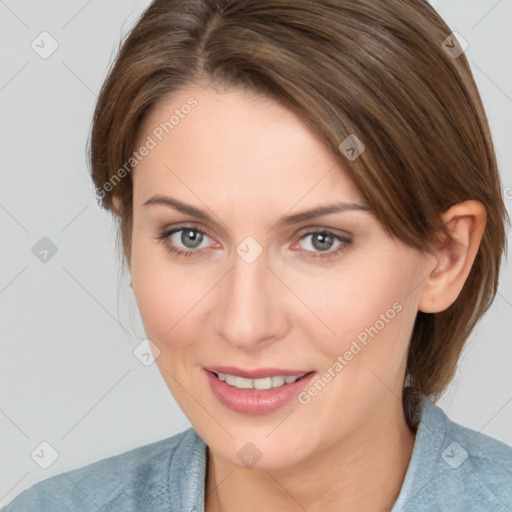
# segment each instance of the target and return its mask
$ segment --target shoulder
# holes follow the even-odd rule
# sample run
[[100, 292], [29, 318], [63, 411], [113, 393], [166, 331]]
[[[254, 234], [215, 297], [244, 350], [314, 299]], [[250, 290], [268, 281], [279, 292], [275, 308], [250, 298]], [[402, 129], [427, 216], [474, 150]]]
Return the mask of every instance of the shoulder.
[[[444, 469], [443, 473], [447, 479], [447, 490], [457, 491], [464, 494], [472, 504], [481, 502], [493, 506], [485, 510], [512, 510], [512, 447], [496, 439], [474, 430], [463, 426], [448, 419], [442, 410], [438, 408], [443, 417], [446, 428], [446, 436], [443, 450], [439, 459], [438, 464]], [[445, 500], [446, 508], [450, 510], [450, 504], [455, 498], [451, 493], [447, 493]]]
[[[24, 491], [5, 507], [0, 512], [42, 512], [60, 510], [98, 511], [117, 510], [129, 511], [146, 510], [149, 503], [155, 505], [155, 511], [167, 508], [169, 497], [169, 483], [172, 478], [179, 478], [181, 471], [202, 448], [202, 441], [193, 429], [189, 429], [174, 436], [106, 458], [80, 468], [53, 476], [36, 484]], [[160, 502], [162, 508], [157, 508]]]
[[[424, 497], [429, 496], [431, 501], [436, 503], [432, 509], [419, 507], [416, 510], [467, 511], [484, 511], [503, 512], [512, 510], [512, 447], [500, 441], [450, 420], [440, 407], [432, 404], [426, 400], [420, 425], [421, 437], [417, 455], [414, 461], [416, 476], [414, 485], [429, 491], [422, 493]], [[420, 497], [416, 505], [423, 501]]]

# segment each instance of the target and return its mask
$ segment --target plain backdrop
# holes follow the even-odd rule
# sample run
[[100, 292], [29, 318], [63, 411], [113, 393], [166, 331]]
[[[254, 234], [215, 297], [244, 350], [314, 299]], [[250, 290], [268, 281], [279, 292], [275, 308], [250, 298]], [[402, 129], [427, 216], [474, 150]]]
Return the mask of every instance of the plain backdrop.
[[[126, 276], [122, 277], [115, 244], [115, 227], [110, 216], [98, 207], [86, 166], [85, 147], [96, 97], [121, 38], [148, 4], [145, 0], [14, 1], [0, 1], [0, 128], [2, 185], [0, 189], [1, 255], [0, 295], [2, 318], [0, 372], [0, 504], [6, 504], [27, 487], [50, 476], [170, 436], [189, 427], [189, 423], [176, 404], [155, 365], [145, 366], [132, 353], [144, 334]], [[456, 377], [439, 405], [457, 422], [512, 445], [512, 304], [511, 269], [505, 264], [498, 297], [467, 343]], [[511, 0], [439, 0], [433, 3], [452, 29], [460, 34], [469, 45], [466, 52], [491, 123], [509, 210], [512, 200], [512, 71]]]

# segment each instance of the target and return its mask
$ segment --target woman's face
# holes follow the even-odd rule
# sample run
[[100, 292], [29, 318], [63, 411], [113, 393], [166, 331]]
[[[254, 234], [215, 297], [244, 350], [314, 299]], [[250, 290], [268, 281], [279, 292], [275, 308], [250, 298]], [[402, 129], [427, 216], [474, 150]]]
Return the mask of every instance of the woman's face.
[[[159, 348], [157, 363], [168, 387], [195, 429], [217, 455], [234, 464], [249, 466], [257, 461], [259, 468], [285, 468], [351, 437], [371, 424], [373, 429], [384, 428], [391, 415], [401, 414], [401, 397], [407, 352], [423, 280], [432, 268], [432, 260], [387, 235], [370, 210], [340, 162], [294, 114], [271, 99], [241, 92], [193, 88], [181, 90], [171, 101], [158, 105], [147, 120], [138, 144], [140, 160], [133, 171], [134, 207], [131, 264], [132, 285], [148, 339]], [[332, 205], [342, 205], [338, 211], [315, 216], [299, 214]], [[306, 375], [293, 384], [283, 382], [283, 377]], [[229, 374], [226, 383], [213, 373]], [[365, 141], [367, 151], [371, 151], [371, 142]], [[180, 210], [170, 204], [187, 205]], [[204, 212], [196, 216], [192, 208]]]

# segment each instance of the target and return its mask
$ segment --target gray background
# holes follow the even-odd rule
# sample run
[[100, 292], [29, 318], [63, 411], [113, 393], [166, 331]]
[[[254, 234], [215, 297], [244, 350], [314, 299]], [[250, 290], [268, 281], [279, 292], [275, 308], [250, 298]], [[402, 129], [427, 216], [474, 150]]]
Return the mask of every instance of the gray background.
[[[145, 366], [132, 353], [144, 335], [127, 276], [122, 276], [115, 246], [115, 227], [109, 215], [97, 206], [85, 161], [85, 147], [96, 97], [120, 39], [149, 2], [132, 0], [99, 1], [0, 1], [0, 101], [1, 157], [0, 221], [2, 230], [0, 292], [2, 327], [0, 370], [0, 420], [1, 438], [0, 505], [7, 503], [24, 489], [42, 479], [171, 435], [187, 428], [190, 424], [176, 405], [155, 365]], [[456, 377], [440, 404], [453, 420], [512, 445], [512, 346], [510, 336], [512, 305], [512, 274], [508, 265], [503, 272], [499, 294], [466, 346]], [[512, 125], [512, 42], [509, 28], [512, 17], [512, 0], [440, 0], [432, 2], [450, 26], [470, 44], [466, 52], [490, 119], [509, 207], [512, 201], [512, 157], [510, 139]], [[58, 250], [41, 261], [32, 250], [46, 236]], [[59, 45], [54, 53], [44, 60], [31, 46], [34, 40], [39, 52], [51, 50], [50, 36], [39, 36], [46, 30]]]

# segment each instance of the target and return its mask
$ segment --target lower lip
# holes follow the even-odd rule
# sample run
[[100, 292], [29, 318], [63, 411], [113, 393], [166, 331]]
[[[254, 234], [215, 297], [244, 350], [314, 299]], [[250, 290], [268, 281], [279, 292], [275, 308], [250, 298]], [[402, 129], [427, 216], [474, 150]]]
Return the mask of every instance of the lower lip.
[[267, 390], [261, 390], [239, 389], [233, 386], [227, 384], [210, 371], [204, 370], [206, 372], [210, 388], [217, 399], [225, 406], [237, 412], [254, 415], [261, 415], [273, 412], [288, 403], [299, 395], [314, 377], [315, 372], [311, 372], [293, 383], [274, 388]]

